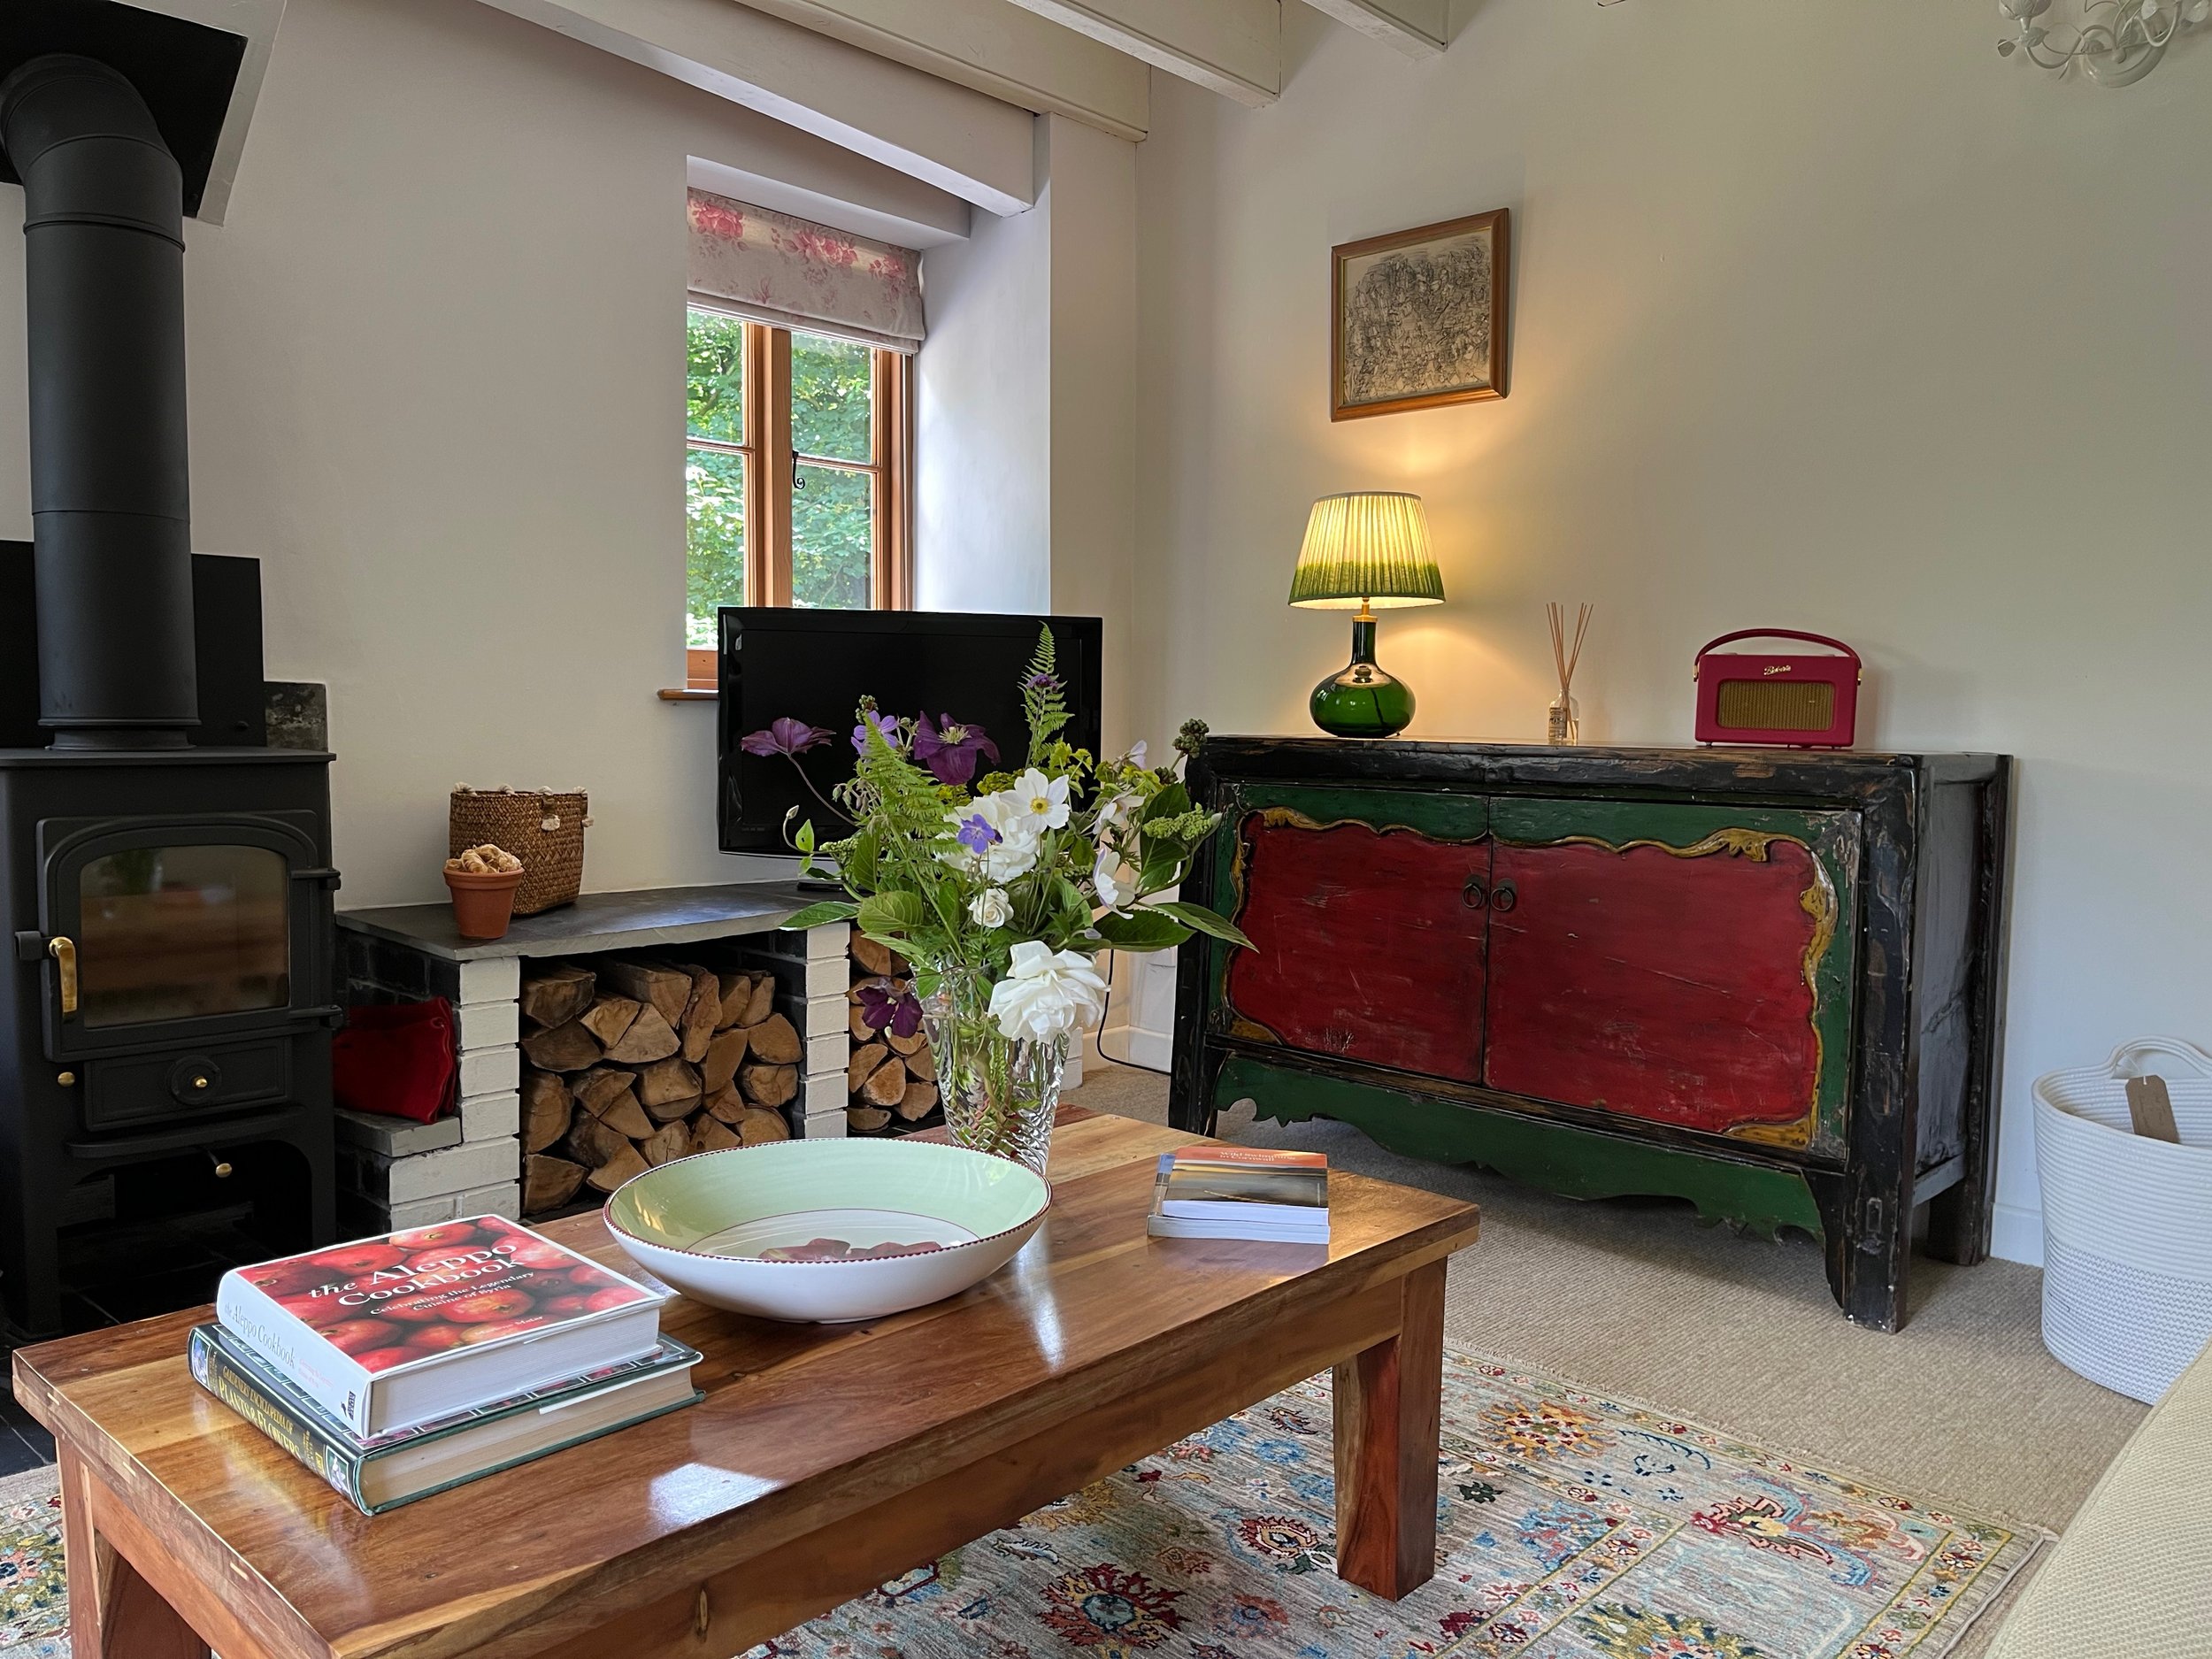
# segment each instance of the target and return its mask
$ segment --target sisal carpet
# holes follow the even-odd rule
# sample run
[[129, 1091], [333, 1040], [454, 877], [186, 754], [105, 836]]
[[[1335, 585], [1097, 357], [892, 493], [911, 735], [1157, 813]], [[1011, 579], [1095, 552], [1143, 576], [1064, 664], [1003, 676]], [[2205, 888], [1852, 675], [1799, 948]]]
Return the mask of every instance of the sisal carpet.
[[1309, 1380], [755, 1650], [751, 1659], [964, 1659], [976, 1654], [1100, 1659], [1360, 1659], [1421, 1654], [1491, 1659], [1940, 1659], [2040, 1542], [2040, 1534], [1927, 1507], [1915, 1498], [1816, 1468], [1655, 1411], [1447, 1351], [1436, 1578], [1394, 1604], [1342, 1583], [1333, 1573], [1332, 1428], [1328, 1378]]

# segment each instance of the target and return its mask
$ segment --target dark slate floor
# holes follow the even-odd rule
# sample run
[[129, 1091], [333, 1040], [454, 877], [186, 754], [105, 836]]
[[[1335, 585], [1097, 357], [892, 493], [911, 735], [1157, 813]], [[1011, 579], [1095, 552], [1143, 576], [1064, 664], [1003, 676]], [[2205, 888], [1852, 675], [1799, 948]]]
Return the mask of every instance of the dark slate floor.
[[[69, 1230], [63, 1240], [63, 1318], [71, 1332], [96, 1329], [211, 1302], [222, 1273], [229, 1268], [269, 1259], [273, 1251], [242, 1227], [242, 1210], [127, 1227], [108, 1225]], [[55, 1461], [54, 1441], [4, 1387], [0, 1389], [0, 1478]], [[34, 1340], [0, 1322], [0, 1367], [12, 1367], [12, 1349]]]

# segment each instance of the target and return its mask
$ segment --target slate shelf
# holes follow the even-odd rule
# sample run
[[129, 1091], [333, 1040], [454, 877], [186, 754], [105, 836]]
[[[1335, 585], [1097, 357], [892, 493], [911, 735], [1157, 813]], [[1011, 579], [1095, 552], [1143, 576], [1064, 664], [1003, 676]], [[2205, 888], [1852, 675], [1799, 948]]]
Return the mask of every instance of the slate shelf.
[[336, 919], [341, 927], [395, 942], [446, 960], [463, 962], [504, 957], [543, 957], [680, 945], [777, 930], [791, 914], [834, 893], [782, 881], [654, 888], [628, 892], [585, 894], [569, 905], [514, 920], [506, 936], [489, 941], [465, 940], [456, 931], [450, 905], [443, 902], [340, 910]]

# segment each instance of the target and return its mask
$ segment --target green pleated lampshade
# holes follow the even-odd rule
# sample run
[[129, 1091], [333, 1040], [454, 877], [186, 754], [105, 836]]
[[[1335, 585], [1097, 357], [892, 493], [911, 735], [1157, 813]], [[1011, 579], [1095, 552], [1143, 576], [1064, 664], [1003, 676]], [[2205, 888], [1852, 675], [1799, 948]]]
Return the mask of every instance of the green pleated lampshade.
[[1294, 577], [1289, 603], [1317, 608], [1356, 609], [1364, 602], [1379, 609], [1442, 603], [1444, 595], [1420, 496], [1399, 492], [1357, 492], [1327, 496], [1315, 502]]

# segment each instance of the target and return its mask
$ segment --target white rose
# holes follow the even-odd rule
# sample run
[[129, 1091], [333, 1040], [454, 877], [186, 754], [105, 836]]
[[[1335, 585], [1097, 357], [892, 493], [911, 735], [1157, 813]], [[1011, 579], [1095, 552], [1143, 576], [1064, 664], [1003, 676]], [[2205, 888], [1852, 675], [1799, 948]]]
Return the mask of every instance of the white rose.
[[977, 926], [987, 929], [1002, 927], [1010, 922], [1013, 914], [1011, 903], [1003, 889], [994, 887], [979, 895], [969, 902], [968, 910], [971, 918]]
[[1099, 902], [1110, 909], [1118, 909], [1131, 895], [1131, 890], [1123, 887], [1119, 880], [1123, 863], [1118, 854], [1110, 849], [1101, 848], [1093, 873], [1094, 887]]
[[988, 1010], [1006, 1038], [1047, 1041], [1095, 1024], [1103, 1015], [1107, 987], [1089, 956], [1075, 951], [1053, 952], [1041, 941], [1025, 941], [1013, 946], [1008, 975], [993, 987]]
[[1038, 832], [1066, 826], [1070, 817], [1069, 786], [1067, 779], [1048, 779], [1039, 770], [1032, 767], [1022, 773], [1003, 795], [1011, 797], [1023, 815], [1034, 821]]
[[945, 816], [956, 833], [965, 830], [971, 819], [979, 818], [996, 838], [979, 853], [967, 845], [956, 842], [939, 847], [938, 856], [963, 872], [979, 869], [987, 879], [996, 884], [1010, 880], [1033, 868], [1040, 852], [1040, 826], [1021, 809], [1021, 804], [1010, 791], [976, 797], [967, 807], [949, 809]]
[[1001, 832], [1001, 839], [985, 850], [980, 865], [986, 879], [997, 884], [1013, 880], [1035, 867], [1041, 849], [1038, 834], [1024, 822], [1012, 823]]

